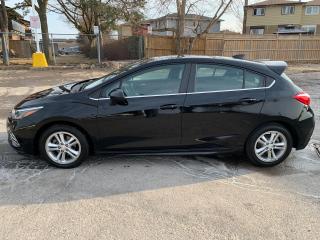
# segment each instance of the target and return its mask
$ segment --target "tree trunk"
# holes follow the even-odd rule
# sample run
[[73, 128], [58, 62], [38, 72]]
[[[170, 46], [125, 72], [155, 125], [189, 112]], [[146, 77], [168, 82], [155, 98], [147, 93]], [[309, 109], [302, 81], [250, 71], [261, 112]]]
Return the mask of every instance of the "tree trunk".
[[41, 1], [41, 2], [38, 0], [39, 8], [38, 14], [40, 19], [42, 36], [42, 44], [43, 50], [45, 54], [48, 64], [52, 64], [52, 58], [50, 46], [50, 40], [48, 31], [47, 14], [47, 4], [46, 0]]
[[245, 0], [243, 11], [244, 11], [243, 20], [243, 29], [242, 33], [244, 34], [248, 33], [245, 31], [247, 31], [246, 29], [247, 27], [247, 10], [248, 0]]
[[183, 53], [181, 43], [183, 35], [184, 37], [185, 19], [185, 12], [186, 0], [176, 0], [177, 8], [177, 19], [176, 38], [176, 51], [178, 55], [181, 55]]
[[86, 41], [84, 42], [85, 48], [84, 52], [87, 57], [92, 58], [97, 58], [97, 42], [98, 42], [96, 37], [92, 35], [88, 35], [90, 36], [86, 36]]
[[9, 65], [9, 46], [8, 42], [9, 44], [8, 37], [4, 35], [6, 34], [1, 34], [2, 50], [3, 60], [3, 64], [7, 66]]
[[[0, 20], [0, 31], [7, 33], [9, 32], [8, 27], [8, 19], [7, 12], [4, 0], [1, 0]], [[3, 59], [3, 64], [7, 66], [9, 65], [9, 38], [8, 34], [1, 34], [2, 49]]]
[[188, 49], [187, 50], [187, 54], [191, 54], [192, 52], [193, 47], [194, 43], [197, 39], [197, 37], [190, 37], [189, 40]]

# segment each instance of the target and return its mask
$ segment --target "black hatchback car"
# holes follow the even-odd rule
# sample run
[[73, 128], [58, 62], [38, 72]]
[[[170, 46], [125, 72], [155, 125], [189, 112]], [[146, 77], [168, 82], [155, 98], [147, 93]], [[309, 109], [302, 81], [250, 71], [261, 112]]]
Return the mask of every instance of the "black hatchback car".
[[284, 73], [287, 66], [285, 62], [270, 61], [256, 62], [224, 57], [187, 56], [181, 57], [171, 56], [140, 61], [97, 79], [92, 79], [60, 86], [33, 94], [15, 106], [7, 122], [9, 142], [16, 149], [31, 153], [38, 153], [51, 164], [63, 168], [76, 167], [91, 153], [100, 152], [111, 154], [209, 154], [231, 152], [245, 152], [253, 163], [260, 166], [273, 166], [287, 158], [292, 148], [301, 149], [305, 148], [309, 141], [315, 125], [314, 114], [310, 106], [310, 96], [292, 82]]

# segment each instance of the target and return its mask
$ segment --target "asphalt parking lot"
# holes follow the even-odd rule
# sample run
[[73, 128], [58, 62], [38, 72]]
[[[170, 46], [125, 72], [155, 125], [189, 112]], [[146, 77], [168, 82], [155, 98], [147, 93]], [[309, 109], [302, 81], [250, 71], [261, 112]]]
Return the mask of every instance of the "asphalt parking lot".
[[246, 161], [245, 157], [235, 156], [170, 156], [166, 157], [152, 156], [93, 156], [78, 168], [66, 170], [57, 169], [48, 165], [37, 157], [18, 154], [7, 145], [5, 119], [13, 105], [31, 93], [65, 82], [103, 75], [105, 71], [81, 70], [51, 70], [47, 71], [13, 70], [8, 71], [2, 70], [0, 76], [0, 239], [230, 239], [320, 239], [320, 159], [312, 145], [320, 142], [320, 72], [296, 73], [291, 75], [295, 82], [312, 96], [312, 106], [316, 114], [317, 125], [309, 146], [301, 151], [294, 151], [284, 163], [272, 168], [256, 168]]

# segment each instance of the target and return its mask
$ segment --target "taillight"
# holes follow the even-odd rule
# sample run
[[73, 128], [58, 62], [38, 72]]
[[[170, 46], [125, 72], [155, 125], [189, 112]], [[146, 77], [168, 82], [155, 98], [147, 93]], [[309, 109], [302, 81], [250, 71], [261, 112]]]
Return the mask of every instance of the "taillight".
[[309, 106], [310, 104], [311, 99], [310, 98], [309, 94], [308, 94], [304, 92], [301, 92], [297, 94], [294, 97], [295, 99], [304, 104]]

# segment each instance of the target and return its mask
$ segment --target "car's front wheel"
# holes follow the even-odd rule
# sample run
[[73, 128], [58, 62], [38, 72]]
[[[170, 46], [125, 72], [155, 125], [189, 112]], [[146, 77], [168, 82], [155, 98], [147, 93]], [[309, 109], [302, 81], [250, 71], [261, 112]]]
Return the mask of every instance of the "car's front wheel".
[[63, 125], [54, 125], [47, 129], [41, 136], [39, 141], [39, 145], [41, 156], [49, 163], [58, 167], [63, 168], [70, 168], [75, 167], [80, 165], [84, 159], [88, 156], [89, 148], [87, 140], [84, 134], [76, 128], [71, 126]]
[[286, 159], [290, 153], [292, 149], [292, 137], [290, 133], [286, 128], [281, 125], [277, 124], [269, 124], [258, 129], [250, 136], [247, 142], [246, 147], [246, 151], [247, 155], [252, 163], [256, 165], [265, 167], [277, 165]]

